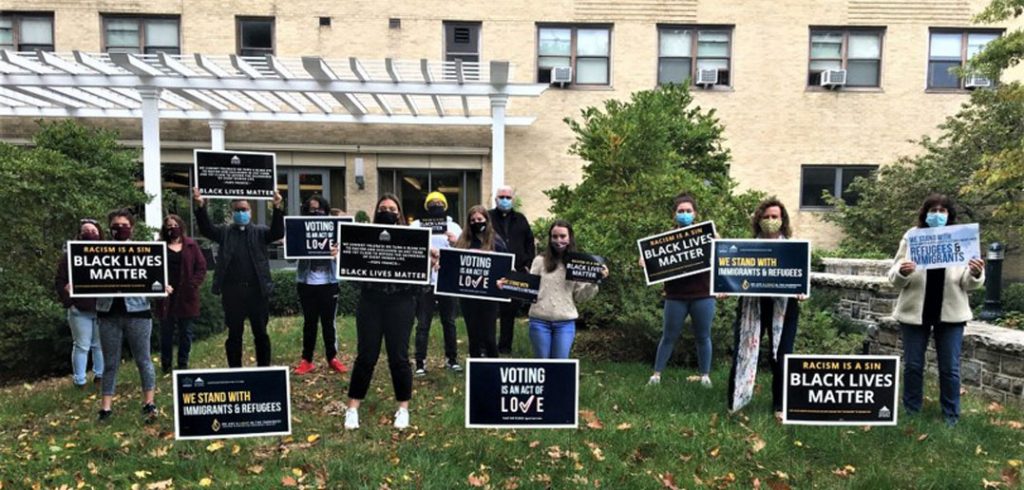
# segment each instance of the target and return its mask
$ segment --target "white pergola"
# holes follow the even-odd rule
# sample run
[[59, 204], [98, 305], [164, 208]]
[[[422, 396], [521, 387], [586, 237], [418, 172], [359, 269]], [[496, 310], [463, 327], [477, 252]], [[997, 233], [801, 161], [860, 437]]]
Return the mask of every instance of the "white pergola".
[[366, 61], [355, 58], [329, 60], [319, 57], [295, 58], [194, 55], [138, 55], [122, 53], [34, 53], [0, 50], [0, 116], [96, 118], [142, 118], [144, 189], [152, 198], [145, 208], [148, 225], [159, 228], [162, 211], [159, 119], [189, 119], [209, 121], [213, 150], [224, 150], [224, 128], [228, 121], [241, 121], [489, 126], [492, 130], [492, 192], [505, 183], [505, 127], [531, 125], [534, 117], [506, 117], [507, 106], [512, 97], [538, 97], [547, 85], [509, 83], [511, 65], [506, 61], [478, 63], [394, 60]]

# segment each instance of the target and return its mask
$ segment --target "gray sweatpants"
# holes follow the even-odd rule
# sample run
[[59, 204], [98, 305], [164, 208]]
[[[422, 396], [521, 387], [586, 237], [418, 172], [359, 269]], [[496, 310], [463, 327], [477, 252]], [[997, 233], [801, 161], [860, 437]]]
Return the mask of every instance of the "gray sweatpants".
[[102, 380], [102, 395], [110, 396], [115, 394], [117, 375], [120, 366], [123, 340], [127, 339], [129, 347], [139, 372], [143, 391], [155, 390], [155, 371], [150, 355], [150, 342], [152, 326], [152, 318], [134, 318], [121, 315], [113, 316], [99, 317], [99, 331], [104, 357], [104, 372]]

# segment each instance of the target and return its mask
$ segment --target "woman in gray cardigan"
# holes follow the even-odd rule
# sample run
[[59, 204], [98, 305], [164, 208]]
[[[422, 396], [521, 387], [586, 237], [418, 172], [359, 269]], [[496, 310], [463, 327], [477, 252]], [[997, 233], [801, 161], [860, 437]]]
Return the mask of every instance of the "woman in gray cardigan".
[[[971, 258], [967, 267], [959, 266], [922, 270], [909, 257], [907, 236], [904, 235], [888, 275], [889, 281], [900, 291], [893, 317], [901, 323], [904, 357], [903, 404], [908, 413], [917, 413], [922, 409], [923, 386], [923, 371], [929, 335], [934, 335], [939, 372], [940, 400], [944, 418], [948, 426], [956, 426], [960, 412], [960, 358], [963, 333], [966, 322], [973, 318], [968, 299], [968, 292], [984, 285], [984, 262], [979, 258]], [[939, 227], [955, 224], [957, 214], [951, 199], [944, 195], [934, 194], [926, 199], [919, 211], [917, 228]]]

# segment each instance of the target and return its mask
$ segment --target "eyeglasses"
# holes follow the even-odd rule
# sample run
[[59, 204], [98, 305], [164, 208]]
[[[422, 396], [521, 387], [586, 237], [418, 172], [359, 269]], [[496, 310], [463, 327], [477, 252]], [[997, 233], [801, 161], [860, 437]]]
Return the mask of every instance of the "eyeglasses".
[[512, 196], [498, 196], [497, 195], [498, 199], [502, 199], [511, 200], [512, 198]]

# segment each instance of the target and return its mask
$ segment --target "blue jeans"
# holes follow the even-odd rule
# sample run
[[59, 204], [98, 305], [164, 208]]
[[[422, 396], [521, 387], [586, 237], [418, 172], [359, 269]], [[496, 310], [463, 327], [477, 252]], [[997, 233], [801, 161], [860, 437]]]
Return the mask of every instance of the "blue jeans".
[[92, 353], [94, 377], [103, 377], [104, 363], [96, 311], [81, 311], [72, 305], [67, 312], [67, 316], [73, 339], [73, 347], [71, 357], [73, 372], [73, 381], [75, 385], [84, 385], [86, 381], [86, 371], [90, 350]]
[[703, 376], [710, 372], [712, 356], [712, 347], [710, 335], [712, 323], [715, 313], [716, 302], [715, 298], [711, 297], [689, 301], [669, 299], [665, 300], [663, 320], [663, 334], [658, 346], [654, 367], [654, 371], [661, 373], [665, 368], [684, 325], [685, 318], [689, 313], [695, 338], [699, 371]]
[[555, 321], [550, 321], [533, 318], [529, 318], [529, 334], [535, 358], [567, 359], [573, 343], [575, 334], [575, 320]]
[[955, 420], [959, 418], [960, 410], [960, 359], [964, 326], [960, 324], [940, 324], [932, 326], [901, 324], [903, 345], [904, 365], [903, 404], [908, 412], [916, 413], [922, 409], [923, 387], [923, 374], [925, 363], [925, 357], [929, 336], [934, 334], [939, 374], [940, 402], [944, 417], [948, 420]]

